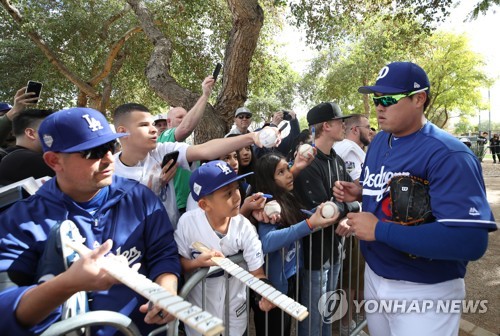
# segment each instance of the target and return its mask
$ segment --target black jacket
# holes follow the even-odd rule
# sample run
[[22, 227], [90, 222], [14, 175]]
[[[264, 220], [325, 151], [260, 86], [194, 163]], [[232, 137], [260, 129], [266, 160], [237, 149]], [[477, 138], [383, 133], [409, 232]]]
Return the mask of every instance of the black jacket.
[[[337, 180], [348, 181], [353, 181], [347, 172], [344, 161], [332, 149], [328, 155], [324, 154], [318, 149], [317, 154], [313, 162], [307, 168], [300, 172], [294, 182], [294, 193], [308, 209], [312, 209], [318, 206], [322, 203], [331, 200], [333, 196], [333, 185]], [[321, 265], [331, 258], [333, 251], [333, 264], [340, 262], [338, 248], [339, 238], [334, 232], [333, 225], [323, 230], [313, 233], [310, 238], [308, 237], [303, 238], [305, 267], [309, 269], [309, 252], [312, 251], [312, 270], [319, 270]], [[323, 251], [321, 251], [321, 244], [322, 234], [323, 236]], [[322, 264], [321, 261], [321, 253], [323, 253]]]

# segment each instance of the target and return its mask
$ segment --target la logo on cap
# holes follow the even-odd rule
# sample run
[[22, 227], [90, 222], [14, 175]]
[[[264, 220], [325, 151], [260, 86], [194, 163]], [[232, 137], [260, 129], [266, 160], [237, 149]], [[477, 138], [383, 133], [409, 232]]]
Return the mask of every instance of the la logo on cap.
[[92, 132], [99, 131], [97, 130], [103, 129], [101, 122], [92, 117], [92, 118], [88, 115], [90, 114], [81, 115], [83, 116], [81, 117], [84, 118], [87, 122]]
[[220, 168], [222, 172], [226, 175], [230, 174], [232, 171], [232, 170], [228, 164], [227, 163], [223, 164], [221, 163], [217, 163], [216, 166]]

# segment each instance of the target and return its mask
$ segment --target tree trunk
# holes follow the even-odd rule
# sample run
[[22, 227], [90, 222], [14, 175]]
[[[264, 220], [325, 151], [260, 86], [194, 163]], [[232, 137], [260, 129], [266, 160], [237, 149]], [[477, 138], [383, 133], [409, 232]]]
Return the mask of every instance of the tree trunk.
[[[216, 137], [222, 137], [232, 125], [235, 108], [243, 105], [247, 97], [250, 63], [254, 53], [264, 18], [263, 11], [256, 0], [227, 0], [233, 17], [233, 25], [226, 48], [222, 80], [222, 88], [214, 106], [207, 104], [203, 119], [195, 131], [195, 143], [201, 143]], [[180, 86], [170, 74], [170, 62], [172, 54], [172, 45], [170, 40], [155, 26], [154, 21], [142, 0], [126, 0], [136, 14], [145, 34], [153, 44], [154, 48], [146, 69], [146, 75], [150, 85], [155, 92], [171, 105], [184, 107], [189, 110], [195, 104], [200, 96]]]

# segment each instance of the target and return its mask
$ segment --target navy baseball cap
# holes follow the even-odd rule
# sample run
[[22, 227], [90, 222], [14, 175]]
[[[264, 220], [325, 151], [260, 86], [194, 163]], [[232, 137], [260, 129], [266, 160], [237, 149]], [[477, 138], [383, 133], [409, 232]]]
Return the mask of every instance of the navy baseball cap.
[[313, 125], [332, 120], [341, 119], [346, 119], [352, 116], [343, 116], [340, 107], [336, 103], [330, 102], [324, 102], [315, 106], [310, 110], [308, 111], [307, 115], [307, 119], [308, 125]]
[[230, 165], [224, 161], [220, 160], [215, 160], [204, 164], [196, 169], [191, 175], [189, 183], [192, 196], [195, 201], [199, 201], [199, 199], [210, 194], [219, 189], [233, 182], [241, 179], [254, 173], [252, 172], [241, 175], [237, 175]]
[[125, 133], [114, 133], [104, 115], [100, 112], [94, 109], [77, 107], [59, 111], [52, 114], [43, 120], [38, 131], [42, 146], [44, 152], [50, 151], [67, 153], [76, 152], [93, 148], [104, 144], [121, 137], [129, 134]]
[[4, 102], [0, 102], [0, 112], [7, 111], [8, 111], [13, 107], [9, 104]]
[[383, 94], [390, 94], [409, 93], [415, 91], [422, 90], [429, 91], [430, 87], [430, 83], [426, 73], [420, 66], [411, 62], [393, 62], [383, 67], [380, 71], [374, 86], [363, 86], [358, 89], [358, 93], [369, 94], [377, 92]]

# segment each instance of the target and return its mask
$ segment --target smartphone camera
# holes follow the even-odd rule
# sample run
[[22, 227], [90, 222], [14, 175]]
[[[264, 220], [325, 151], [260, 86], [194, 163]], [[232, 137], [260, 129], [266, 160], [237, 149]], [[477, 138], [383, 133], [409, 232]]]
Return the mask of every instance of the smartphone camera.
[[290, 111], [283, 110], [283, 120], [291, 121], [292, 119], [292, 117], [290, 113], [288, 112]]
[[[30, 80], [27, 85], [27, 86], [25, 93], [32, 92], [36, 94], [32, 97], [35, 98], [40, 98], [42, 88], [43, 84], [39, 82], [33, 81]], [[38, 103], [38, 99], [35, 101], [34, 102], [35, 104]]]

